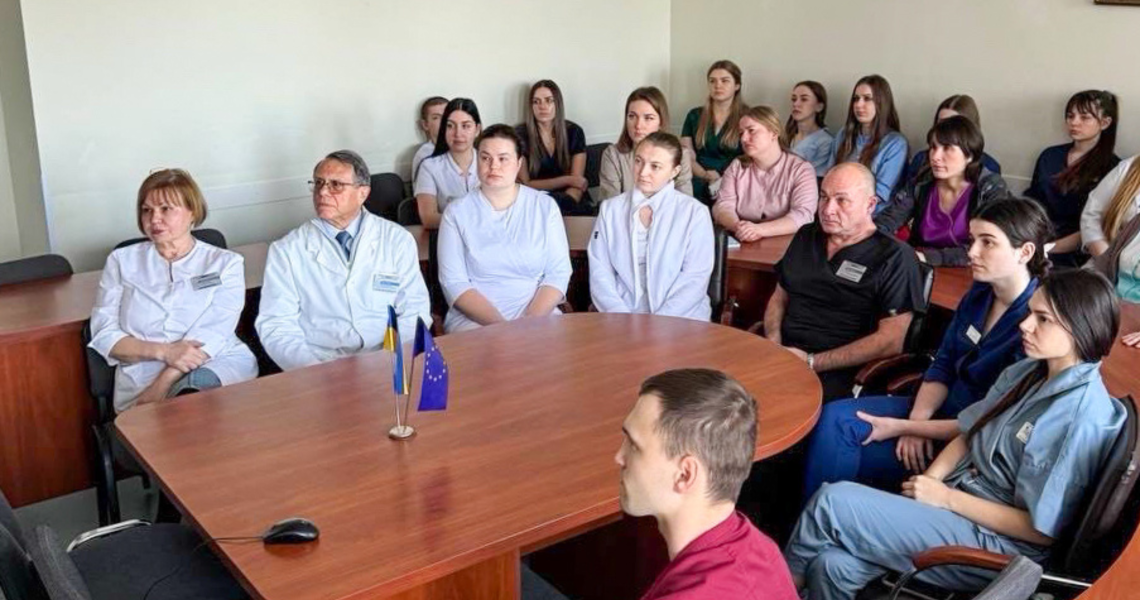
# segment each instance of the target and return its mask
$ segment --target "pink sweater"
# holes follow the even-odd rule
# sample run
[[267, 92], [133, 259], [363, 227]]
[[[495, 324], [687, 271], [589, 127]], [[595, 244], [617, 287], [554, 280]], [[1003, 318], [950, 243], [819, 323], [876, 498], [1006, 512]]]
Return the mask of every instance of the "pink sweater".
[[794, 154], [785, 151], [781, 158], [767, 173], [751, 165], [744, 166], [739, 158], [735, 159], [723, 174], [723, 180], [713, 208], [715, 222], [731, 230], [741, 220], [759, 223], [791, 215], [798, 226], [812, 222], [817, 208], [819, 193], [815, 172], [811, 164]]

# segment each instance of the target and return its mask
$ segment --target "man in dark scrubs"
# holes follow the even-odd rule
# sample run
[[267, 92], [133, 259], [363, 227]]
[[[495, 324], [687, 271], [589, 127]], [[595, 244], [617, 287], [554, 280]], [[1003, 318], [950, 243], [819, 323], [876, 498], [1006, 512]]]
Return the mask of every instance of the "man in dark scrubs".
[[765, 335], [803, 360], [820, 375], [825, 401], [850, 397], [855, 374], [867, 362], [900, 353], [914, 311], [923, 306], [922, 278], [914, 250], [893, 237], [877, 231], [872, 218], [876, 201], [874, 177], [865, 166], [848, 162], [833, 167], [822, 181], [817, 222], [806, 225], [796, 233], [783, 258], [776, 266], [779, 282], [764, 314]]

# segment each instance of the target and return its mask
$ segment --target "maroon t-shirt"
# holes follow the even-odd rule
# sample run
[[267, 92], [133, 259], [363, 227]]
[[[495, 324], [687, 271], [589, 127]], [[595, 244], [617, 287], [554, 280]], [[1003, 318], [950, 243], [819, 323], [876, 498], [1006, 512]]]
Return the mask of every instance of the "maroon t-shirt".
[[773, 541], [761, 532], [740, 511], [735, 513], [687, 545], [659, 575], [641, 600], [721, 600], [729, 598], [747, 600], [798, 600], [788, 567], [779, 549]]

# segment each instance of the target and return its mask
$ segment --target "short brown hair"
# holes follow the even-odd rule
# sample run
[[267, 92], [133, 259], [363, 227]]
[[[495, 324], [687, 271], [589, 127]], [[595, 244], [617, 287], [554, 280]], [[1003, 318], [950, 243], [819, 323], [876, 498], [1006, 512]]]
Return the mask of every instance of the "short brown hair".
[[159, 192], [168, 202], [187, 208], [193, 214], [193, 227], [198, 227], [206, 220], [208, 212], [207, 204], [200, 189], [188, 172], [182, 169], [174, 168], [157, 170], [151, 173], [142, 183], [138, 192], [136, 211], [136, 223], [140, 231], [146, 234], [142, 224], [142, 212], [143, 204], [151, 193]]
[[755, 401], [739, 382], [722, 372], [710, 369], [678, 369], [664, 372], [644, 380], [639, 395], [651, 394], [660, 399], [661, 412], [655, 429], [662, 434], [666, 455], [671, 459], [686, 453], [694, 455], [705, 465], [709, 474], [709, 498], [714, 501], [735, 502], [752, 466], [757, 435], [757, 410]]

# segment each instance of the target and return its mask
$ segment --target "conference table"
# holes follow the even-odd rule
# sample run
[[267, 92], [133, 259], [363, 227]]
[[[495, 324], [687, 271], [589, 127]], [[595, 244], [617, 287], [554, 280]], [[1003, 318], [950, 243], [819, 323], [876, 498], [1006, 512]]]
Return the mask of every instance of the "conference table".
[[390, 353], [374, 352], [202, 393], [190, 401], [143, 405], [119, 415], [115, 424], [125, 444], [153, 472], [170, 497], [205, 536], [251, 536], [282, 517], [305, 516], [322, 529], [318, 543], [290, 547], [218, 543], [215, 548], [253, 597], [262, 599], [321, 600], [369, 598], [517, 598], [520, 557], [565, 539], [620, 521], [619, 470], [613, 459], [622, 439], [621, 426], [644, 378], [672, 367], [718, 368], [736, 377], [757, 398], [759, 435], [754, 456], [757, 461], [790, 447], [808, 433], [819, 415], [821, 387], [804, 362], [764, 339], [733, 328], [672, 317], [579, 313], [522, 320], [438, 338], [450, 375], [450, 399], [447, 411], [411, 414], [417, 435], [407, 442], [390, 441], [385, 432], [394, 424]]

